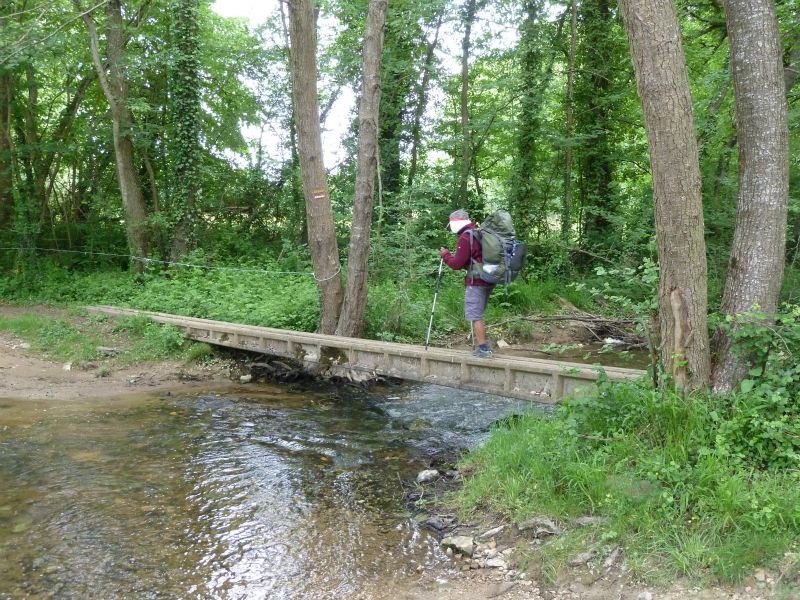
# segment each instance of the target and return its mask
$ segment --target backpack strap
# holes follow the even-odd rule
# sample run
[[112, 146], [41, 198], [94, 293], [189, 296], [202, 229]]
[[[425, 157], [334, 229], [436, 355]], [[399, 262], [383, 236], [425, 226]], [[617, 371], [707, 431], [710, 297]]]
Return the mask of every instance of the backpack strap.
[[467, 231], [469, 238], [469, 265], [468, 272], [471, 276], [473, 269], [473, 255], [474, 233], [474, 229], [472, 228]]
[[475, 263], [473, 256], [473, 249], [475, 240], [478, 239], [480, 244], [479, 229], [477, 232], [473, 227], [467, 231], [470, 243], [469, 250], [469, 263], [468, 274], [474, 281], [476, 278], [481, 279], [482, 267], [481, 263]]

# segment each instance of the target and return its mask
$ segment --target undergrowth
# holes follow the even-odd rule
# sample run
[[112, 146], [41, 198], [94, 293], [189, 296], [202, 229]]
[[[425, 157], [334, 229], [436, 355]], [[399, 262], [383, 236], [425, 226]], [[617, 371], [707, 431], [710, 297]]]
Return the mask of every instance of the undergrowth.
[[[796, 551], [800, 536], [800, 404], [795, 390], [754, 392], [756, 385], [727, 396], [698, 394], [685, 398], [671, 390], [658, 390], [639, 383], [601, 383], [595, 395], [568, 400], [552, 417], [528, 415], [497, 428], [488, 442], [465, 459], [465, 467], [472, 472], [457, 500], [466, 513], [482, 508], [502, 513], [516, 520], [544, 512], [567, 525], [567, 533], [528, 558], [541, 561], [544, 571], [554, 577], [574, 555], [589, 548], [598, 550], [599, 562], [615, 546], [622, 545], [627, 562], [636, 575], [652, 580], [679, 574], [698, 580], [738, 581], [758, 566], [775, 566]], [[589, 529], [569, 527], [575, 517], [592, 514], [609, 518], [607, 524]]]
[[[313, 277], [298, 274], [274, 275], [244, 270], [240, 271], [209, 268], [182, 268], [167, 272], [153, 271], [137, 276], [131, 272], [114, 269], [99, 271], [83, 271], [43, 260], [37, 263], [38, 277], [22, 280], [12, 277], [0, 280], [0, 298], [15, 303], [67, 306], [106, 304], [233, 322], [301, 331], [314, 331], [318, 325], [320, 306], [318, 289]], [[366, 333], [369, 338], [418, 343], [425, 340], [433, 303], [436, 273], [432, 271], [415, 277], [374, 279], [370, 282], [366, 315]], [[500, 285], [494, 292], [487, 311], [487, 322], [506, 322], [505, 329], [512, 334], [529, 334], [530, 324], [516, 318], [526, 314], [550, 314], [558, 312], [560, 296], [583, 307], [590, 302], [588, 293], [566, 287], [563, 282], [553, 279], [523, 281], [519, 279], [510, 286], [508, 293]], [[468, 332], [468, 325], [463, 316], [463, 274], [445, 270], [437, 302], [432, 331], [434, 341], [458, 332]], [[228, 265], [232, 268], [286, 270], [287, 266], [281, 263]], [[290, 265], [294, 269], [305, 271], [302, 266]]]
[[[487, 509], [518, 520], [543, 512], [567, 525], [566, 534], [524, 558], [541, 562], [544, 572], [555, 578], [576, 553], [594, 548], [600, 561], [616, 546], [623, 546], [625, 559], [635, 574], [648, 579], [664, 579], [677, 574], [700, 580], [738, 581], [762, 565], [775, 569], [784, 581], [800, 580], [800, 367], [800, 307], [786, 305], [774, 320], [758, 313], [742, 314], [716, 324], [731, 334], [736, 352], [748, 367], [748, 375], [732, 393], [714, 395], [707, 391], [685, 395], [666, 385], [658, 390], [645, 383], [611, 383], [601, 380], [593, 394], [567, 400], [552, 416], [530, 415], [508, 421], [494, 430], [488, 442], [465, 458], [464, 465], [471, 473], [457, 499], [464, 512]], [[571, 526], [575, 517], [594, 514], [608, 518], [606, 525], [585, 529]]]

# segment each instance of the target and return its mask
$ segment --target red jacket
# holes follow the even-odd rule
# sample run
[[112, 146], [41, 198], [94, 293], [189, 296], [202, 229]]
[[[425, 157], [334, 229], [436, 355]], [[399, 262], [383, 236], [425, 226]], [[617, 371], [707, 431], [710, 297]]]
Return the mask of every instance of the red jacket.
[[473, 262], [482, 263], [482, 249], [477, 235], [472, 236], [473, 242], [470, 250], [470, 230], [475, 230], [476, 226], [474, 223], [470, 223], [459, 232], [459, 238], [454, 256], [448, 251], [442, 257], [445, 263], [451, 268], [455, 270], [466, 269], [467, 273], [465, 280], [465, 285], [484, 286], [488, 286], [492, 285], [477, 277], [473, 279], [469, 273], [470, 263], [470, 254]]

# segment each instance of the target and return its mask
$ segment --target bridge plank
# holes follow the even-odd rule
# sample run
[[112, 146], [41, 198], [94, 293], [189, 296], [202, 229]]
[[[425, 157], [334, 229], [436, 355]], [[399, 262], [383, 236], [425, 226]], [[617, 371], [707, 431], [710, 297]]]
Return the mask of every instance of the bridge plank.
[[[498, 355], [489, 360], [473, 357], [469, 351], [420, 346], [285, 330], [109, 306], [88, 307], [89, 312], [117, 316], [143, 316], [160, 323], [176, 325], [189, 338], [217, 345], [302, 360], [308, 363], [322, 363], [333, 371], [344, 373], [354, 371], [389, 376], [547, 403], [556, 402], [584, 387], [593, 385], [599, 375], [598, 367], [576, 363]], [[644, 371], [617, 367], [603, 367], [604, 374], [611, 380], [633, 380], [647, 375]]]

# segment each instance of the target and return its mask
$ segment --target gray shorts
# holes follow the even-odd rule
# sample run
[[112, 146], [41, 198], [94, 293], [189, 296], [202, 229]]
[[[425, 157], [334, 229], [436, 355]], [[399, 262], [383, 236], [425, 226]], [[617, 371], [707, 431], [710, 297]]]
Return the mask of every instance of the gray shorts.
[[464, 301], [464, 310], [466, 321], [482, 321], [486, 307], [494, 286], [470, 286], [466, 286]]

